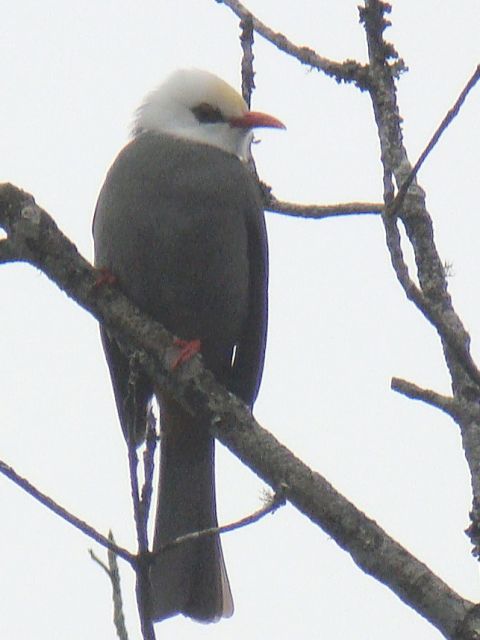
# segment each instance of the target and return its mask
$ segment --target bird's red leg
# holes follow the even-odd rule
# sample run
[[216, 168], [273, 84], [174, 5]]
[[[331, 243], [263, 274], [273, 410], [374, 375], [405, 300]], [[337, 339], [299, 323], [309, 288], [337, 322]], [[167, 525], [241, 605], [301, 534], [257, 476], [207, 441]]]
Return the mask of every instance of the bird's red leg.
[[118, 284], [118, 279], [108, 268], [104, 267], [100, 267], [97, 271], [97, 276], [94, 285], [95, 289], [99, 288], [105, 285], [110, 285], [110, 286]]
[[175, 338], [174, 345], [180, 347], [180, 351], [172, 363], [171, 367], [172, 371], [185, 362], [189, 360], [195, 355], [199, 353], [201, 348], [201, 342], [199, 339], [189, 340], [184, 340], [179, 338]]

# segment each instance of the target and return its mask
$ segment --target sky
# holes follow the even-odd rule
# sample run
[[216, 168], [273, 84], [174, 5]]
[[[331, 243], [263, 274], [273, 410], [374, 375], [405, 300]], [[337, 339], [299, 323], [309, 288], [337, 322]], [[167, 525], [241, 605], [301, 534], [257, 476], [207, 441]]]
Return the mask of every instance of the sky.
[[[467, 599], [480, 598], [478, 567], [465, 536], [471, 499], [468, 473], [456, 424], [436, 410], [400, 397], [389, 389], [394, 375], [446, 394], [450, 388], [438, 337], [401, 291], [390, 266], [381, 221], [372, 215], [310, 222], [267, 213], [270, 250], [270, 321], [265, 373], [255, 412], [258, 421]], [[215, 0], [165, 0], [84, 2], [1, 0], [2, 30], [0, 37], [0, 181], [9, 181], [32, 193], [89, 260], [92, 256], [91, 221], [96, 199], [107, 169], [128, 138], [132, 115], [145, 94], [177, 67], [207, 68], [239, 88], [241, 54], [237, 19]], [[0, 367], [0, 457], [50, 496], [103, 532], [111, 528], [120, 544], [135, 548], [126, 455], [95, 321], [31, 266], [14, 264], [1, 266]], [[363, 574], [344, 551], [290, 505], [255, 525], [223, 536], [222, 542], [236, 608], [233, 618], [205, 627], [178, 616], [157, 626], [161, 639], [327, 638], [436, 640], [441, 634], [373, 579]], [[369, 96], [300, 65], [257, 36], [255, 48], [256, 89], [252, 107], [274, 114], [288, 126], [286, 132], [262, 131], [254, 151], [259, 173], [280, 199], [319, 204], [382, 200], [382, 175], [375, 126]], [[19, 638], [114, 639], [109, 585], [102, 571], [89, 559], [88, 548], [104, 551], [0, 476], [2, 570], [0, 574], [0, 636]], [[474, 0], [440, 4], [434, 0], [393, 0], [392, 27], [387, 33], [410, 69], [399, 81], [398, 97], [408, 155], [413, 163], [479, 62], [480, 5]], [[450, 267], [449, 287], [456, 307], [471, 334], [474, 357], [480, 358], [478, 167], [480, 86], [476, 88], [419, 173], [441, 257]], [[327, 1], [250, 0], [248, 7], [274, 29], [332, 59], [366, 61], [366, 46], [355, 0]], [[262, 482], [219, 444], [217, 479], [219, 521], [224, 524], [250, 513], [261, 505]], [[129, 637], [139, 638], [132, 573], [121, 565]]]

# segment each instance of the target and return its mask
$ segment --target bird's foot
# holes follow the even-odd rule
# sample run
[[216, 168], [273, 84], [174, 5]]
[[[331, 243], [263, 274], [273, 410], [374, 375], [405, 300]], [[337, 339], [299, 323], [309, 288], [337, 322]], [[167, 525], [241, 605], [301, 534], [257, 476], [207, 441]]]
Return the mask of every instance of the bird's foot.
[[97, 289], [109, 284], [111, 286], [118, 284], [118, 279], [109, 269], [105, 267], [100, 267], [102, 268], [97, 269], [97, 275], [96, 279], [94, 283], [94, 288]]
[[175, 338], [174, 343], [175, 346], [180, 347], [180, 351], [174, 360], [171, 366], [171, 369], [174, 370], [182, 364], [190, 360], [194, 356], [200, 352], [201, 346], [201, 342], [199, 339], [189, 340], [184, 340], [179, 338]]

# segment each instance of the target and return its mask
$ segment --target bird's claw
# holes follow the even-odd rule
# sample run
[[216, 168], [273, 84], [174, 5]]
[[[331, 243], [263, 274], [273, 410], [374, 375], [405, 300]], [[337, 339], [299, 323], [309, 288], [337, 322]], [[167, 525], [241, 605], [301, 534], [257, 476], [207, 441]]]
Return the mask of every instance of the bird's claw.
[[104, 267], [97, 268], [97, 276], [93, 286], [96, 289], [100, 288], [106, 285], [110, 285], [110, 286], [118, 284], [118, 279], [108, 268]]
[[174, 345], [180, 347], [180, 351], [174, 360], [171, 366], [171, 369], [174, 370], [184, 363], [190, 360], [194, 356], [200, 352], [201, 346], [201, 342], [199, 339], [189, 340], [184, 340], [179, 338], [175, 338]]

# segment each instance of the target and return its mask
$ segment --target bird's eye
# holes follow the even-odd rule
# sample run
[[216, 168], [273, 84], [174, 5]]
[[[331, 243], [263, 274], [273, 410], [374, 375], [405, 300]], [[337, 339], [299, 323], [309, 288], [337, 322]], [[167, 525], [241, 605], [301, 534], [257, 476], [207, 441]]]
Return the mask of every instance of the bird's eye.
[[207, 103], [202, 103], [191, 109], [195, 116], [200, 123], [212, 123], [225, 122], [225, 118], [219, 109]]

